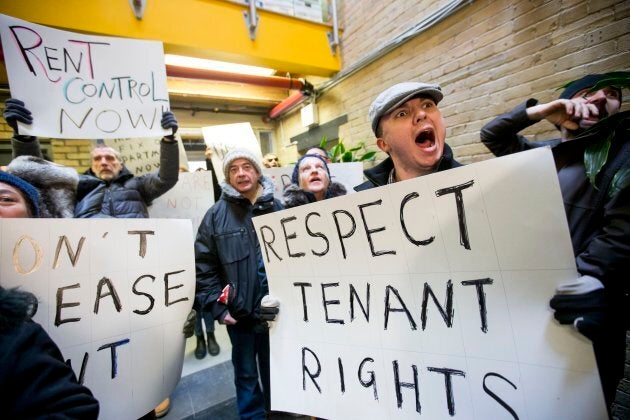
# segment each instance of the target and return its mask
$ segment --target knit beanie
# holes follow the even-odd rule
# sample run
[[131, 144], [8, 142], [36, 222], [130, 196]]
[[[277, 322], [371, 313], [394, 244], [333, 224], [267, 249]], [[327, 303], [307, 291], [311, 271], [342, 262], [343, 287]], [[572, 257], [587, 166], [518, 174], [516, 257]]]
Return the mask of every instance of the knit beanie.
[[[570, 99], [576, 94], [582, 90], [590, 88], [594, 86], [598, 82], [607, 76], [604, 74], [589, 74], [575, 81], [568, 86], [564, 90], [559, 97], [561, 99]], [[622, 98], [620, 89], [614, 88], [619, 91], [619, 97]]]
[[35, 187], [34, 187], [29, 183], [18, 177], [3, 171], [0, 171], [0, 182], [10, 185], [18, 189], [22, 194], [29, 206], [33, 217], [40, 217], [39, 202], [39, 194]]
[[302, 156], [295, 165], [293, 171], [291, 179], [292, 183], [299, 186], [299, 168], [302, 161], [307, 158], [317, 158], [322, 162], [327, 173], [329, 182], [333, 182], [332, 181], [330, 173], [327, 163], [323, 157], [319, 155], [311, 154]]
[[226, 183], [229, 179], [229, 168], [233, 161], [240, 159], [245, 159], [251, 162], [255, 168], [258, 174], [262, 174], [261, 164], [260, 160], [251, 150], [243, 148], [237, 148], [231, 150], [224, 156], [223, 161], [223, 170], [226, 181]]

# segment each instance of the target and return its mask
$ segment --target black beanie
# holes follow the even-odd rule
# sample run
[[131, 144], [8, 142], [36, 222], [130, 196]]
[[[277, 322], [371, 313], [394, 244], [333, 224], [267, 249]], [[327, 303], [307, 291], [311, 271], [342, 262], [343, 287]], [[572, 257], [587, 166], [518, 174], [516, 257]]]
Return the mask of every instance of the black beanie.
[[[604, 74], [589, 74], [575, 81], [568, 86], [564, 90], [559, 97], [561, 99], [570, 99], [576, 94], [582, 90], [590, 88], [594, 86], [598, 82], [608, 76]], [[619, 96], [621, 99], [621, 91], [615, 87], [619, 92]]]

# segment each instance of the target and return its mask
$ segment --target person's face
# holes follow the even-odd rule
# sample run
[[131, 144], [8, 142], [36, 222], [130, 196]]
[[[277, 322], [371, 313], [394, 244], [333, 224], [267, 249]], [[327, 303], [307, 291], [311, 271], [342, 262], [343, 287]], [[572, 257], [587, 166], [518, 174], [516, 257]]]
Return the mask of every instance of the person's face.
[[26, 200], [18, 189], [8, 184], [0, 182], [0, 218], [31, 218], [31, 213], [28, 204]]
[[381, 135], [377, 140], [377, 146], [383, 151], [390, 155], [394, 163], [397, 175], [401, 173], [420, 175], [434, 171], [442, 156], [445, 142], [446, 130], [441, 112], [435, 103], [433, 99], [420, 97], [411, 99], [380, 119]]
[[581, 91], [575, 94], [571, 99], [577, 99], [595, 105], [599, 111], [599, 115], [592, 115], [587, 118], [582, 118], [579, 123], [580, 128], [587, 128], [593, 125], [606, 116], [613, 115], [619, 112], [621, 105], [621, 99], [619, 91], [611, 87], [604, 87], [604, 88], [590, 93], [588, 88]]
[[277, 156], [272, 154], [269, 154], [264, 156], [263, 161], [263, 165], [267, 168], [280, 167], [279, 160]]
[[112, 149], [107, 147], [98, 147], [92, 151], [92, 161], [91, 168], [93, 173], [99, 178], [105, 181], [110, 181], [116, 177], [120, 172], [122, 168], [122, 164], [118, 159]]
[[241, 158], [233, 161], [230, 165], [228, 170], [229, 178], [228, 183], [240, 193], [246, 195], [256, 191], [260, 175], [252, 163], [246, 159]]
[[312, 192], [320, 199], [319, 197], [324, 195], [329, 185], [330, 181], [323, 162], [320, 159], [312, 157], [314, 158], [304, 158], [300, 163], [299, 170], [299, 187], [304, 190]]
[[327, 163], [331, 163], [330, 159], [326, 153], [324, 153], [321, 149], [317, 148], [311, 148], [313, 149], [308, 149], [305, 155], [318, 155], [322, 157]]

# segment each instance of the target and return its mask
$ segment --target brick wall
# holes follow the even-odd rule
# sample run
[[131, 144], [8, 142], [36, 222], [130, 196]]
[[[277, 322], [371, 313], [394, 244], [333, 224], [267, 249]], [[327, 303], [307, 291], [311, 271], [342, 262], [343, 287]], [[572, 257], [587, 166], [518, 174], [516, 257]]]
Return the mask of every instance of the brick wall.
[[[447, 141], [454, 149], [457, 158], [466, 164], [492, 156], [479, 141], [479, 130], [487, 121], [530, 97], [545, 101], [555, 99], [559, 93], [558, 87], [587, 73], [630, 69], [630, 2], [620, 0], [564, 1], [519, 0], [476, 0], [456, 13], [325, 92], [318, 101], [321, 124], [342, 114], [348, 114], [348, 122], [341, 127], [340, 136], [348, 145], [363, 140], [374, 143], [366, 111], [374, 97], [385, 88], [395, 83], [411, 80], [440, 83], [446, 96], [440, 105], [447, 127]], [[423, 9], [433, 10], [444, 3], [406, 0], [387, 2], [372, 1], [369, 8], [362, 2], [342, 1], [342, 11], [344, 67], [368, 54], [386, 39], [390, 39], [427, 15]], [[283, 146], [288, 146], [288, 138], [304, 131], [299, 125], [299, 113], [293, 113], [279, 123], [278, 134]], [[557, 137], [557, 133], [551, 124], [540, 123], [523, 132], [537, 139]], [[283, 149], [284, 161], [297, 155], [295, 146]]]

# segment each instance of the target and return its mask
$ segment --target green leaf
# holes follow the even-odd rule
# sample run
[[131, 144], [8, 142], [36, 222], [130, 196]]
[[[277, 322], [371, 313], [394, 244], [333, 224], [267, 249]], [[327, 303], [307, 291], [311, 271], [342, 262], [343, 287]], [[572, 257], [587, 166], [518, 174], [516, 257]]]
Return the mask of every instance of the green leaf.
[[364, 154], [364, 155], [360, 157], [359, 161], [363, 161], [371, 159], [375, 156], [377, 152], [375, 151], [371, 151]]
[[330, 152], [331, 161], [334, 163], [338, 162], [339, 155], [341, 154], [340, 144], [339, 143], [334, 146], [333, 147]]
[[614, 133], [614, 130], [609, 136], [601, 141], [590, 144], [586, 149], [584, 153], [584, 163], [586, 174], [593, 187], [597, 189], [595, 182], [597, 176], [601, 169], [605, 164], [608, 157], [608, 153]]
[[351, 162], [353, 161], [353, 157], [351, 152], [348, 151], [343, 154], [342, 159], [343, 162]]
[[625, 166], [618, 170], [615, 174], [611, 183], [608, 193], [609, 196], [612, 197], [617, 193], [630, 185], [630, 166]]
[[353, 152], [355, 152], [359, 150], [363, 147], [362, 145], [358, 145], [354, 147], [348, 150], [348, 151]]
[[327, 144], [327, 137], [325, 136], [323, 136], [320, 142], [319, 147], [325, 149]]
[[343, 141], [339, 140], [339, 143], [338, 143], [340, 150], [341, 154], [344, 154], [346, 151], [345, 144], [344, 146]]

